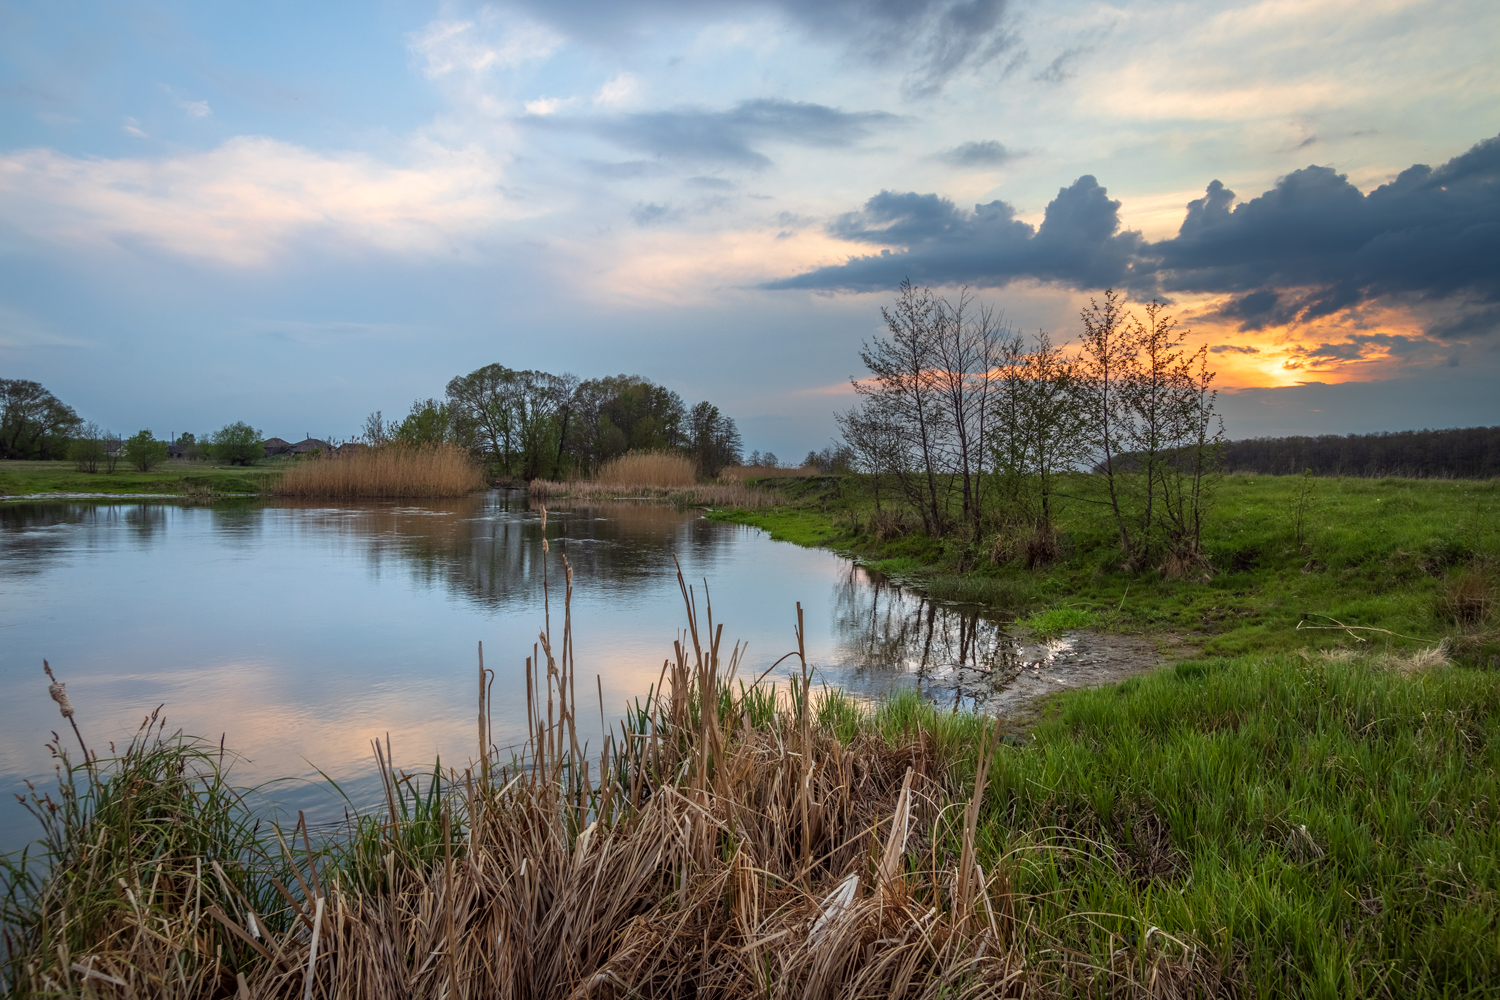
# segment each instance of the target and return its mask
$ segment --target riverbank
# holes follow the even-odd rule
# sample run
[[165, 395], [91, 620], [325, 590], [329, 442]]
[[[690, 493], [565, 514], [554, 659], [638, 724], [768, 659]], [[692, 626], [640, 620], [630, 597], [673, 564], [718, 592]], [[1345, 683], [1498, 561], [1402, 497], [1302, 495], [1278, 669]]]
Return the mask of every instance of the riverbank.
[[690, 620], [664, 681], [603, 749], [578, 744], [569, 660], [532, 677], [538, 737], [515, 758], [492, 754], [486, 764], [420, 778], [385, 767], [386, 805], [326, 837], [259, 824], [228, 784], [219, 746], [144, 734], [120, 760], [73, 768], [57, 808], [35, 799], [53, 845], [9, 874], [7, 982], [19, 992], [133, 996], [547, 995], [1088, 996], [1485, 996], [1500, 970], [1500, 689], [1494, 673], [1455, 667], [1438, 655], [1283, 655], [1193, 659], [1113, 687], [1073, 693], [1022, 739], [983, 716], [945, 711], [909, 693], [867, 706], [792, 679], [793, 694], [737, 684]]
[[281, 468], [218, 466], [203, 462], [169, 459], [148, 472], [139, 472], [121, 462], [114, 473], [86, 473], [77, 471], [73, 463], [61, 461], [0, 461], [0, 498], [52, 494], [160, 494], [200, 496], [262, 493], [281, 478]]
[[[1326, 479], [1238, 475], [1225, 478], [1204, 530], [1204, 549], [1211, 571], [1207, 576], [1169, 577], [1158, 571], [1125, 573], [1107, 507], [1081, 502], [1066, 504], [1058, 518], [1059, 560], [1044, 569], [1031, 569], [988, 548], [929, 538], [918, 531], [875, 531], [874, 502], [860, 476], [761, 481], [758, 488], [783, 492], [789, 503], [764, 509], [712, 511], [709, 517], [762, 528], [779, 540], [834, 549], [881, 573], [915, 583], [936, 599], [981, 604], [1024, 617], [1034, 626], [1174, 633], [1195, 638], [1208, 655], [1239, 655], [1359, 645], [1360, 638], [1381, 647], [1412, 648], [1447, 638], [1457, 655], [1487, 662], [1500, 656], [1500, 643], [1487, 597], [1500, 581], [1500, 480]], [[1085, 492], [1076, 480], [1061, 492]]]

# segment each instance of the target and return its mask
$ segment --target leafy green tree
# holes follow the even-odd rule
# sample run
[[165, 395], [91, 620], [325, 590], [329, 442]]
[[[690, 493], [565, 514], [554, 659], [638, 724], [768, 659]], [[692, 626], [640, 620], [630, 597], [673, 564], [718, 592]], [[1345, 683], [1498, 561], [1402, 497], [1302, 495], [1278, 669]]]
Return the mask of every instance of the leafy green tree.
[[168, 457], [168, 447], [166, 442], [155, 440], [149, 430], [142, 430], [125, 441], [123, 452], [125, 459], [139, 471], [146, 472], [162, 462]]
[[741, 464], [741, 438], [732, 418], [723, 415], [716, 406], [706, 400], [694, 405], [689, 414], [689, 449], [701, 473], [708, 478], [716, 477], [725, 466]]
[[72, 437], [82, 421], [73, 409], [60, 401], [49, 391], [34, 381], [15, 379], [0, 379], [0, 459], [58, 459], [66, 455]]
[[264, 456], [263, 437], [262, 432], [243, 422], [236, 422], [225, 426], [212, 435], [211, 444], [211, 455], [230, 464], [247, 466], [253, 464]]
[[392, 436], [396, 443], [408, 446], [419, 446], [439, 443], [452, 440], [455, 429], [454, 414], [445, 402], [430, 398], [414, 401], [410, 412], [395, 429]]

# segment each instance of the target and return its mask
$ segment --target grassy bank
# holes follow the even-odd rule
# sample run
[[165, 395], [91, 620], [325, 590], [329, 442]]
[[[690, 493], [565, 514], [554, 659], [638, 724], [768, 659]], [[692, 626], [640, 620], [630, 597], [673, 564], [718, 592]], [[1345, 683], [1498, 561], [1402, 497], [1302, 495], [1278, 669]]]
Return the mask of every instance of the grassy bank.
[[61, 461], [9, 461], [0, 461], [0, 497], [58, 493], [95, 493], [118, 494], [141, 493], [200, 495], [219, 494], [250, 494], [263, 492], [282, 475], [281, 467], [259, 467], [217, 466], [203, 462], [167, 460], [149, 472], [139, 472], [121, 463], [114, 473], [84, 473], [76, 471], [74, 463]]
[[493, 753], [464, 772], [418, 777], [383, 768], [386, 804], [326, 840], [257, 823], [225, 786], [219, 749], [147, 729], [122, 759], [71, 769], [60, 802], [33, 801], [49, 833], [43, 856], [8, 872], [6, 984], [19, 995], [210, 997], [715, 996], [825, 997], [1152, 996], [1464, 997], [1492, 995], [1500, 960], [1500, 674], [1457, 667], [1440, 657], [1277, 655], [1193, 660], [1110, 689], [1075, 693], [1023, 740], [982, 717], [945, 712], [909, 695], [868, 707], [808, 686], [797, 666], [779, 690], [740, 685], [711, 621], [702, 629], [692, 616], [670, 659], [663, 684], [602, 747], [584, 743], [593, 709], [573, 703], [568, 639], [548, 641], [525, 694], [536, 735], [518, 759]]
[[[1058, 520], [1061, 558], [1043, 570], [1029, 569], [985, 538], [969, 544], [931, 538], [891, 517], [876, 518], [868, 481], [853, 476], [763, 481], [759, 488], [784, 492], [788, 505], [709, 515], [763, 528], [777, 539], [830, 547], [854, 556], [874, 570], [920, 583], [935, 598], [992, 605], [1019, 614], [1070, 609], [1078, 623], [1123, 630], [1163, 629], [1202, 636], [1208, 653], [1232, 655], [1350, 644], [1353, 633], [1297, 630], [1301, 620], [1331, 625], [1317, 614], [1360, 628], [1379, 628], [1424, 640], [1452, 637], [1460, 653], [1484, 661], [1500, 655], [1490, 598], [1500, 575], [1500, 481], [1318, 479], [1306, 484], [1300, 477], [1226, 476], [1203, 533], [1211, 577], [1172, 579], [1157, 571], [1125, 573], [1108, 508], [1085, 502], [1066, 503]], [[1378, 644], [1411, 644], [1380, 632], [1358, 632]], [[1074, 480], [1062, 492], [1085, 494], [1087, 486]]]

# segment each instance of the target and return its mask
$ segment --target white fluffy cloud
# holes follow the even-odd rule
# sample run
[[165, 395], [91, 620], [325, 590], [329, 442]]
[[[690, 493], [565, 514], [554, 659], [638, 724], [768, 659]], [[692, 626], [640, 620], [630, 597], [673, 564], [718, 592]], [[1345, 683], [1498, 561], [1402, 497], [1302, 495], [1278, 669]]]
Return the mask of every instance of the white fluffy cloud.
[[392, 165], [362, 154], [325, 154], [269, 138], [238, 137], [208, 151], [169, 158], [77, 158], [49, 149], [31, 149], [0, 156], [0, 224], [31, 239], [95, 246], [141, 244], [226, 265], [255, 266], [268, 263], [296, 238], [324, 236], [337, 245], [401, 253], [447, 252], [455, 241], [521, 215], [499, 192], [500, 168], [494, 157], [477, 149], [449, 150], [429, 148], [407, 165]]

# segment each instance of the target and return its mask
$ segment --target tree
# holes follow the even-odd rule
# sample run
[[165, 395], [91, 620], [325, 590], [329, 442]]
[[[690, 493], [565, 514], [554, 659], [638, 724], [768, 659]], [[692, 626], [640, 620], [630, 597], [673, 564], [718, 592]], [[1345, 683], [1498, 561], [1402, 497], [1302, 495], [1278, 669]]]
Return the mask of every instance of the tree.
[[168, 457], [168, 447], [165, 442], [154, 439], [149, 430], [142, 430], [125, 441], [123, 452], [126, 461], [138, 470], [144, 472], [149, 471]]
[[415, 447], [447, 441], [452, 427], [451, 413], [446, 403], [433, 398], [419, 399], [413, 402], [409, 413], [393, 431], [392, 439], [395, 443], [411, 447]]
[[395, 426], [384, 419], [382, 410], [375, 410], [367, 417], [361, 429], [360, 436], [366, 444], [372, 447], [380, 447], [390, 443], [395, 433]]
[[70, 442], [67, 453], [68, 459], [74, 462], [77, 471], [91, 474], [99, 472], [99, 464], [107, 460], [105, 440], [105, 434], [96, 423], [88, 422], [81, 427], [76, 437]]
[[906, 463], [910, 453], [900, 422], [884, 406], [882, 396], [868, 396], [861, 405], [834, 415], [851, 455], [851, 464], [869, 473], [872, 478], [876, 511], [880, 512], [880, 484], [883, 475], [893, 474], [900, 478], [907, 474]]
[[856, 393], [877, 399], [881, 416], [901, 427], [901, 438], [911, 458], [904, 456], [892, 465], [898, 487], [921, 516], [927, 533], [941, 538], [947, 526], [947, 490], [942, 459], [946, 446], [947, 424], [941, 412], [942, 399], [936, 382], [938, 325], [944, 321], [944, 308], [928, 288], [919, 289], [903, 280], [895, 305], [881, 310], [889, 337], [865, 343], [859, 355], [872, 377], [865, 380], [850, 378]]
[[77, 413], [37, 382], [18, 379], [0, 379], [0, 459], [57, 459], [65, 456], [72, 436], [82, 422]]
[[1118, 467], [1116, 457], [1126, 449], [1128, 415], [1126, 397], [1133, 373], [1137, 346], [1122, 299], [1112, 288], [1104, 292], [1103, 304], [1091, 298], [1090, 306], [1081, 313], [1085, 333], [1082, 342], [1079, 396], [1087, 423], [1089, 443], [1100, 460], [1096, 466], [1103, 476], [1121, 547], [1129, 560], [1136, 547], [1121, 491], [1124, 470]]
[[741, 464], [741, 439], [733, 419], [722, 414], [716, 406], [706, 400], [694, 405], [689, 414], [689, 449], [702, 476], [715, 478], [724, 467]]
[[446, 395], [450, 409], [464, 415], [474, 428], [476, 440], [490, 455], [492, 461], [503, 471], [509, 472], [516, 428], [514, 399], [518, 373], [500, 364], [490, 364], [464, 376], [456, 376], [447, 384]]
[[1007, 519], [1029, 529], [1025, 544], [1026, 562], [1034, 568], [1049, 563], [1056, 557], [1056, 476], [1077, 464], [1084, 447], [1085, 421], [1080, 403], [1078, 364], [1053, 345], [1047, 333], [1040, 331], [1030, 348], [1019, 334], [1003, 339], [995, 412], [996, 431], [993, 451], [996, 476], [1009, 508]]
[[212, 435], [211, 444], [211, 453], [217, 458], [230, 464], [247, 466], [253, 464], [264, 456], [263, 434], [245, 422], [236, 422], [225, 426]]

